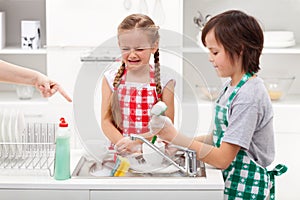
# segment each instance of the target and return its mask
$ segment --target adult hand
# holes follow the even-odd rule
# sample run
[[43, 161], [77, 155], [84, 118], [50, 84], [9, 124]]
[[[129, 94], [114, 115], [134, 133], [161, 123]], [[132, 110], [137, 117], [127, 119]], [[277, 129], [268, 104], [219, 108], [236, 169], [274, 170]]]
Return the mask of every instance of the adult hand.
[[115, 145], [115, 147], [118, 153], [122, 155], [136, 153], [141, 153], [142, 145], [139, 141], [134, 141], [132, 140], [128, 137], [123, 137], [122, 139], [118, 141]]
[[48, 98], [46, 97], [50, 97], [53, 95], [58, 91], [67, 101], [72, 102], [72, 100], [62, 88], [59, 84], [51, 80], [46, 76], [42, 74], [39, 74], [35, 85], [36, 87], [40, 92], [42, 96]]

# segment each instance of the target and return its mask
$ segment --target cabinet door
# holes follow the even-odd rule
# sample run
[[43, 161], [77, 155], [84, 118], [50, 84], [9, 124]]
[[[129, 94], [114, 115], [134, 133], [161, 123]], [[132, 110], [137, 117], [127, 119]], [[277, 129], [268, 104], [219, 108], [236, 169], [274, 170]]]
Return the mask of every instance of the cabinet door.
[[185, 199], [188, 197], [189, 200], [210, 199], [219, 200], [223, 199], [223, 191], [221, 190], [217, 190], [195, 191], [182, 191], [178, 190], [170, 191], [143, 191], [137, 190], [139, 191], [130, 190], [132, 191], [91, 191], [90, 196], [90, 200], [97, 200], [101, 199], [110, 200], [117, 200], [124, 199], [137, 200], [141, 200], [141, 199], [145, 200], [164, 199], [165, 196], [169, 199], [176, 200], [180, 200]]
[[87, 190], [16, 190], [10, 189], [12, 190], [0, 190], [0, 194], [1, 200], [11, 200], [15, 199], [22, 200], [41, 200], [39, 199], [48, 200], [64, 199], [81, 200], [89, 200], [89, 191]]

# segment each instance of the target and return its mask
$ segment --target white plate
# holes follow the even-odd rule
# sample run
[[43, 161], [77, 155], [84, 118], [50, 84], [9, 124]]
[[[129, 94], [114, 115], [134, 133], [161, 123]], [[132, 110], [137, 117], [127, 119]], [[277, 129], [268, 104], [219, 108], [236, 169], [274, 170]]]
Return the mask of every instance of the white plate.
[[[19, 141], [18, 124], [18, 119], [19, 111], [17, 110], [13, 110], [13, 113], [12, 111], [10, 120], [11, 130], [11, 142], [16, 143], [21, 142]], [[21, 145], [16, 144], [12, 145], [12, 148], [11, 148], [13, 152], [17, 152], [16, 153], [20, 151], [20, 146]]]
[[[3, 110], [2, 121], [1, 128], [2, 142], [8, 142], [9, 138], [8, 137], [7, 131], [8, 127], [9, 117], [8, 113], [9, 113], [7, 109], [5, 109]], [[4, 151], [7, 152], [8, 152], [8, 150], [7, 145], [3, 144]]]
[[265, 31], [264, 34], [264, 40], [268, 42], [285, 42], [295, 40], [294, 33], [290, 31]]
[[142, 164], [139, 164], [131, 165], [130, 168], [135, 173], [144, 173], [161, 174], [169, 174], [174, 173], [178, 171], [179, 171], [179, 169], [173, 165], [166, 165], [158, 166], [160, 167], [150, 165], [146, 163]]
[[8, 142], [9, 140], [7, 130], [8, 130], [9, 116], [10, 118], [9, 113], [10, 112], [6, 109], [3, 110], [2, 120], [1, 131], [2, 137], [2, 141], [4, 142]]
[[12, 144], [15, 143], [15, 135], [14, 130], [15, 132], [14, 124], [16, 112], [13, 108], [12, 110], [9, 110], [8, 115], [9, 116], [7, 125], [7, 129], [8, 143], [10, 143], [11, 144], [7, 145], [7, 148], [9, 148], [9, 151], [11, 155], [15, 154], [16, 150], [16, 144]]
[[2, 127], [3, 115], [3, 111], [4, 110], [0, 109], [0, 142], [2, 142]]
[[264, 43], [264, 47], [267, 48], [284, 48], [291, 47], [296, 45], [296, 41], [295, 40], [292, 40], [288, 41], [268, 41], [270, 42], [266, 41]]
[[15, 133], [16, 142], [21, 142], [22, 135], [23, 135], [26, 129], [26, 124], [24, 114], [22, 111], [19, 111], [16, 118], [16, 129], [17, 131]]
[[6, 142], [12, 143], [16, 142], [15, 141], [13, 122], [15, 117], [14, 118], [15, 114], [15, 109], [14, 111], [13, 109], [9, 111], [8, 114], [8, 118], [7, 131], [8, 141]]

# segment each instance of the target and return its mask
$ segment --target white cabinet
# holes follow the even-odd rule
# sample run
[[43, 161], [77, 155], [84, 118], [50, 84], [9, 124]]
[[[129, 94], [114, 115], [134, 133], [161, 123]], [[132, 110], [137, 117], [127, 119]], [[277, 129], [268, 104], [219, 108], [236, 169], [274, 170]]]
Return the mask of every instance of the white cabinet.
[[191, 200], [204, 199], [210, 199], [219, 200], [223, 199], [223, 191], [214, 191], [204, 190], [206, 191], [182, 190], [184, 191], [176, 190], [172, 191], [168, 190], [147, 191], [147, 190], [103, 190], [104, 191], [98, 190], [29, 190], [31, 189], [25, 190], [26, 189], [15, 190], [1, 189], [0, 192], [1, 200], [10, 200], [14, 199], [23, 200], [38, 200], [42, 199], [46, 200], [63, 199], [70, 200], [68, 199], [77, 200], [97, 200], [101, 199], [110, 200], [115, 200], [126, 199], [137, 200], [141, 199], [146, 200], [160, 199], [165, 196], [174, 200], [181, 200], [187, 197]]
[[89, 190], [39, 190], [35, 190], [27, 189], [29, 190], [23, 189], [18, 190], [10, 189], [0, 189], [0, 192], [1, 200], [10, 200], [14, 199], [23, 200], [41, 200], [39, 199], [48, 200], [63, 199], [70, 200], [68, 199], [77, 200], [89, 200]]
[[90, 200], [106, 199], [107, 200], [117, 200], [124, 199], [137, 200], [144, 199], [142, 200], [164, 199], [162, 198], [166, 197], [169, 199], [176, 200], [180, 200], [185, 199], [188, 197], [189, 200], [208, 199], [215, 199], [213, 200], [223, 199], [223, 192], [222, 190], [218, 191], [213, 191], [205, 190], [207, 191], [191, 190], [186, 191], [174, 190], [175, 191], [165, 190], [148, 191], [146, 190], [128, 190], [126, 191], [122, 190], [102, 191], [92, 190], [90, 193]]
[[[6, 18], [5, 22], [5, 26], [6, 44], [4, 48], [0, 50], [0, 59], [19, 65], [30, 68], [34, 69], [43, 73], [47, 72], [46, 52], [45, 48], [34, 50], [27, 50], [21, 49], [21, 20], [35, 20], [40, 21], [41, 27], [41, 43], [43, 48], [46, 43], [46, 25], [45, 0], [19, 1], [15, 1], [7, 0], [5, 1], [0, 1], [0, 11], [5, 13]], [[8, 84], [0, 83], [0, 99], [1, 103], [16, 101], [19, 103], [15, 90], [14, 85]], [[38, 101], [42, 100], [38, 94], [36, 94], [33, 99], [34, 101], [38, 100]]]

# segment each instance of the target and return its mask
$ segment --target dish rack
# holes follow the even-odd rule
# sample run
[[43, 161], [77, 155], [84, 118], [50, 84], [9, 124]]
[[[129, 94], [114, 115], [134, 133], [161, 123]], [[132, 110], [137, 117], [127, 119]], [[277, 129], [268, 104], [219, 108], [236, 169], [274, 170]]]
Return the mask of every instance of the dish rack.
[[58, 125], [54, 123], [26, 123], [26, 127], [15, 142], [10, 141], [8, 142], [0, 142], [0, 168], [5, 169], [20, 169], [33, 170], [37, 173], [37, 170], [48, 170], [51, 177], [54, 173], [55, 143], [55, 134]]

